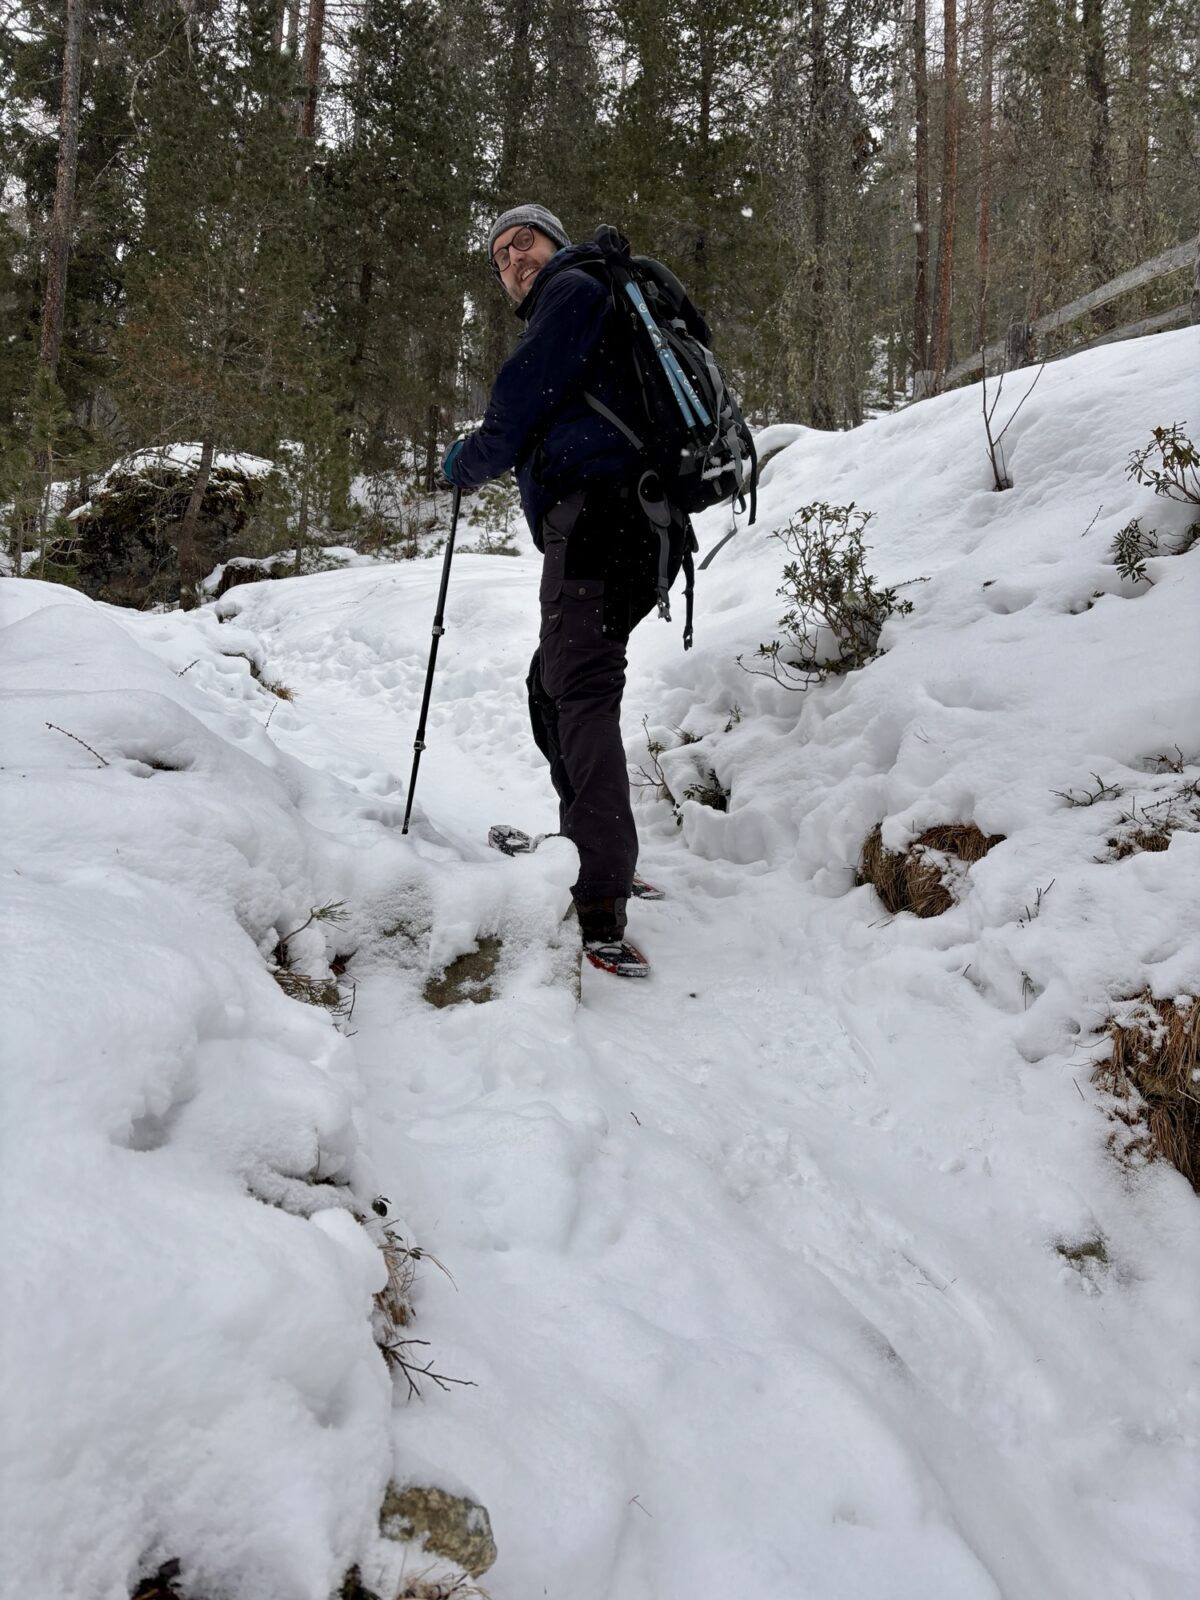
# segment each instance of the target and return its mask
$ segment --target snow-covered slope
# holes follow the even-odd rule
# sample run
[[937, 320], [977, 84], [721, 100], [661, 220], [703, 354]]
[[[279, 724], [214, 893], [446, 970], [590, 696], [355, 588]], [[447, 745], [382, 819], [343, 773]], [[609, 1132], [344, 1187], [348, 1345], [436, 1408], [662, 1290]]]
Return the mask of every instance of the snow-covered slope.
[[[699, 579], [696, 650], [682, 654], [678, 626], [646, 621], [632, 643], [625, 718], [632, 764], [647, 764], [644, 715], [674, 794], [714, 774], [731, 793], [728, 813], [640, 792], [644, 870], [670, 897], [635, 911], [655, 979], [629, 986], [587, 970], [579, 1009], [542, 948], [572, 874], [568, 846], [511, 862], [485, 850], [486, 825], [555, 826], [546, 769], [524, 733], [523, 678], [536, 626], [536, 559], [457, 558], [411, 834], [398, 833], [441, 563], [365, 568], [240, 588], [193, 616], [137, 618], [28, 581], [5, 588], [5, 878], [22, 930], [11, 945], [5, 1152], [5, 1595], [119, 1596], [158, 1561], [181, 1559], [185, 1594], [320, 1600], [372, 1549], [374, 1512], [388, 1476], [467, 1486], [490, 1508], [501, 1556], [484, 1583], [496, 1600], [908, 1599], [1183, 1600], [1197, 1574], [1197, 1200], [1172, 1167], [1117, 1160], [1110, 1104], [1090, 1080], [1115, 1003], [1198, 993], [1200, 834], [1181, 826], [1165, 851], [1111, 859], [1125, 817], [1200, 777], [1200, 551], [1151, 559], [1146, 584], [1119, 579], [1111, 539], [1136, 514], [1171, 547], [1192, 513], [1127, 482], [1125, 460], [1157, 424], [1200, 417], [1194, 330], [1100, 350], [1048, 368], [1005, 438], [1012, 490], [992, 491], [977, 388], [835, 435], [778, 429], [758, 514]], [[914, 600], [866, 669], [796, 695], [737, 666], [774, 633], [783, 550], [769, 531], [816, 499], [870, 509], [871, 572]], [[380, 1190], [452, 1276], [424, 1271], [413, 1331], [438, 1374], [472, 1382], [393, 1409], [368, 1319], [380, 1258], [354, 1215]], [[943, 821], [1005, 837], [958, 881], [958, 904], [939, 918], [890, 917], [854, 873], [872, 827], [895, 849]], [[297, 966], [319, 978], [338, 949], [357, 988], [350, 1022], [283, 996], [267, 967], [278, 939], [332, 900], [349, 920], [314, 923], [291, 944]], [[427, 974], [484, 934], [506, 940], [489, 1003], [436, 1009], [421, 998]], [[717, 511], [700, 528], [706, 547], [728, 526]]]

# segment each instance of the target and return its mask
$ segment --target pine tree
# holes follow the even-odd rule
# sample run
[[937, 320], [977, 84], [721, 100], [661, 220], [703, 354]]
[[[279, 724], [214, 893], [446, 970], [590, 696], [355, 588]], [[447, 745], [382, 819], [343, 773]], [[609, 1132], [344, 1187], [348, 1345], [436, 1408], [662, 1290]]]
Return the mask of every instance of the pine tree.
[[306, 237], [308, 202], [301, 192], [298, 143], [293, 128], [279, 115], [283, 67], [272, 47], [273, 9], [267, 0], [252, 0], [235, 14], [193, 17], [196, 27], [179, 28], [169, 14], [158, 13], [148, 42], [155, 44], [139, 103], [144, 221], [127, 269], [128, 311], [118, 342], [117, 399], [128, 429], [140, 445], [190, 440], [200, 446], [200, 467], [177, 539], [183, 605], [193, 604], [199, 572], [194, 539], [196, 520], [216, 451], [233, 448], [269, 454], [299, 407], [314, 364], [309, 314], [313, 297]]

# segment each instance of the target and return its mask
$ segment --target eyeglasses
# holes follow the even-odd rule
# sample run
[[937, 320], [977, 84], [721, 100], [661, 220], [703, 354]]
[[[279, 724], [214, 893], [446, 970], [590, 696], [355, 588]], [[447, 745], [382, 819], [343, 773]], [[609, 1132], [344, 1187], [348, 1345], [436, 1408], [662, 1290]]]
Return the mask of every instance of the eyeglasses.
[[510, 251], [514, 248], [520, 251], [526, 251], [533, 245], [535, 230], [529, 226], [524, 226], [515, 233], [505, 246], [500, 247], [491, 258], [494, 270], [499, 274], [507, 269], [511, 260]]

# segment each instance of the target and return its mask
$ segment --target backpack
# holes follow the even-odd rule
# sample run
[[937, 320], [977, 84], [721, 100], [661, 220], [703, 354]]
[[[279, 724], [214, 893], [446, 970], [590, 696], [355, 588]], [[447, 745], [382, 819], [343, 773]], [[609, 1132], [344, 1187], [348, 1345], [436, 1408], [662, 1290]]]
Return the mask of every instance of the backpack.
[[610, 287], [612, 304], [626, 329], [643, 413], [637, 418], [620, 418], [589, 392], [581, 398], [629, 440], [648, 463], [637, 488], [643, 511], [659, 530], [661, 549], [656, 596], [661, 617], [670, 618], [667, 590], [678, 561], [672, 559], [671, 544], [682, 539], [687, 603], [686, 649], [691, 643], [694, 536], [686, 520], [692, 514], [736, 496], [742, 510], [749, 495], [750, 524], [756, 516], [757, 462], [753, 442], [739, 405], [711, 351], [711, 333], [674, 273], [652, 258], [631, 255], [628, 241], [613, 227], [603, 224], [594, 235], [603, 259], [586, 269], [602, 275]]

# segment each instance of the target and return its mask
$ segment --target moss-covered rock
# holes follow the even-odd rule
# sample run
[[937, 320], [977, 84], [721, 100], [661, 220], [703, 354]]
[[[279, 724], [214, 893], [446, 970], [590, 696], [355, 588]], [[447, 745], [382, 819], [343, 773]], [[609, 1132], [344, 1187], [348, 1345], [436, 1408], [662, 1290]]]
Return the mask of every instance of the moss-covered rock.
[[[174, 540], [185, 513], [195, 477], [196, 464], [187, 454], [146, 451], [117, 464], [107, 474], [89, 502], [72, 516], [78, 586], [92, 598], [141, 609], [178, 599], [179, 575]], [[217, 457], [200, 509], [195, 538], [201, 566], [208, 570], [228, 559], [264, 500], [271, 466], [257, 458]]]
[[486, 1508], [471, 1499], [453, 1495], [441, 1489], [417, 1486], [400, 1487], [394, 1483], [389, 1486], [380, 1514], [380, 1528], [384, 1538], [421, 1543], [427, 1551], [456, 1563], [473, 1578], [487, 1571], [496, 1560], [497, 1550]]

